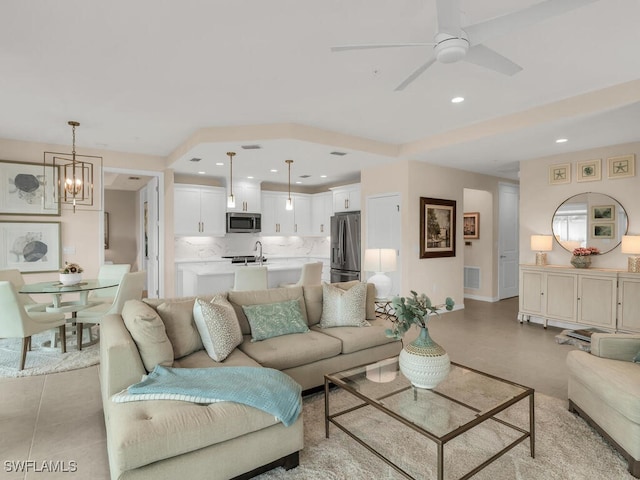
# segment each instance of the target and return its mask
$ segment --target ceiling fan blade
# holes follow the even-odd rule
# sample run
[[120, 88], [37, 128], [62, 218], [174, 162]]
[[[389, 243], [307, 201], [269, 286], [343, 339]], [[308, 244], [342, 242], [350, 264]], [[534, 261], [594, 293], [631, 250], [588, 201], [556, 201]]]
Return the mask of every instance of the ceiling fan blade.
[[477, 45], [469, 48], [463, 60], [495, 71], [510, 76], [514, 75], [523, 69], [520, 66], [493, 50], [483, 45]]
[[403, 90], [423, 73], [437, 60], [433, 57], [422, 65], [416, 70], [395, 89], [395, 91], [401, 91]]
[[472, 25], [464, 27], [464, 30], [467, 34], [471, 46], [480, 44], [488, 40], [529, 26], [580, 7], [596, 2], [597, 0], [546, 0], [530, 7], [491, 19]]
[[337, 46], [331, 47], [331, 51], [335, 52], [351, 50], [377, 49], [386, 48], [418, 47], [429, 46], [434, 46], [434, 43], [403, 43], [399, 44], [366, 44], [344, 45]]
[[459, 0], [436, 0], [437, 11], [438, 33], [445, 33], [458, 38], [461, 34], [461, 30], [460, 11]]

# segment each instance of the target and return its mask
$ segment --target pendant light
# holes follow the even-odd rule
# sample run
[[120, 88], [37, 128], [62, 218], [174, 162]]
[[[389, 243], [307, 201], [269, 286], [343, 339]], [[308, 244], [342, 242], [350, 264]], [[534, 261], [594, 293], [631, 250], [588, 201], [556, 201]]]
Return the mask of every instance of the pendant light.
[[[58, 209], [63, 204], [71, 205], [75, 214], [76, 207], [92, 207], [94, 203], [94, 162], [97, 166], [99, 176], [103, 157], [82, 155], [76, 153], [76, 129], [81, 124], [76, 121], [68, 121], [68, 125], [72, 127], [72, 149], [71, 154], [66, 153], [44, 152], [45, 179], [50, 177], [49, 173], [52, 172], [53, 178], [52, 182], [45, 181], [45, 208], [50, 198]], [[47, 193], [48, 184], [52, 186], [53, 190]]]
[[234, 152], [227, 152], [228, 157], [229, 155], [230, 168], [229, 191], [229, 195], [227, 199], [227, 208], [235, 208], [235, 197], [233, 193], [233, 157], [237, 154]]
[[293, 205], [291, 195], [291, 165], [293, 162], [293, 160], [285, 160], [285, 161], [288, 165], [288, 198], [286, 202], [286, 210], [293, 210]]

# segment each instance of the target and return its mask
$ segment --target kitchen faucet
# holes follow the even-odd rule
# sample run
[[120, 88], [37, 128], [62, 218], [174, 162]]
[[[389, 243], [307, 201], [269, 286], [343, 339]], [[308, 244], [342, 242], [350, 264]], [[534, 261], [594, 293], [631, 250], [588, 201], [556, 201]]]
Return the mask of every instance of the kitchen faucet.
[[253, 249], [258, 252], [258, 255], [256, 255], [257, 259], [261, 267], [263, 264], [263, 247], [261, 241], [257, 240]]

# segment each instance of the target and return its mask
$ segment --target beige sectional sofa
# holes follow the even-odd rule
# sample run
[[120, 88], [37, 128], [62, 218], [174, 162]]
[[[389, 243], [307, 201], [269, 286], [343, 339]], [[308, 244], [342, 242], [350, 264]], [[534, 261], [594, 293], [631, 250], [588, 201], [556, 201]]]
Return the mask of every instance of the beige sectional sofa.
[[630, 473], [636, 477], [640, 477], [640, 365], [631, 361], [640, 351], [640, 335], [610, 334], [592, 334], [590, 353], [577, 350], [569, 352], [567, 357], [569, 410], [581, 416], [605, 437], [627, 459]]
[[[292, 426], [286, 427], [272, 416], [254, 408], [230, 402], [222, 402], [203, 405], [171, 400], [150, 400], [115, 404], [110, 397], [142, 379], [147, 372], [140, 351], [145, 352], [148, 370], [149, 356], [141, 344], [139, 348], [120, 315], [111, 315], [104, 320], [101, 327], [101, 381], [111, 479], [214, 479], [248, 478], [276, 466], [291, 468], [298, 465], [298, 453], [303, 447], [303, 430], [302, 415]], [[145, 300], [151, 311], [161, 319], [174, 353], [173, 367], [185, 368], [231, 366], [271, 367], [286, 373], [307, 390], [324, 385], [324, 374], [397, 355], [401, 349], [401, 343], [385, 337], [384, 330], [389, 327], [386, 320], [376, 319], [373, 286], [368, 284], [366, 299], [366, 317], [371, 325], [366, 327], [346, 326], [320, 329], [318, 325], [323, 309], [323, 286], [284, 288], [247, 292], [228, 292], [228, 299], [235, 310], [244, 341], [222, 362], [215, 362], [205, 351], [193, 319], [195, 297]], [[256, 342], [251, 342], [251, 328], [241, 306], [269, 304], [297, 299], [310, 331], [279, 336]], [[337, 284], [346, 291], [357, 282]]]

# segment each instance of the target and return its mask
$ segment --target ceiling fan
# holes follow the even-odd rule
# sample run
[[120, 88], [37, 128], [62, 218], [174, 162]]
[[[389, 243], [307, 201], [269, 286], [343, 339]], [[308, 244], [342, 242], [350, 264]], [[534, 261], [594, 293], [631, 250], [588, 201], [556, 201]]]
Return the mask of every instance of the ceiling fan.
[[515, 31], [588, 4], [598, 0], [547, 0], [533, 5], [529, 7], [462, 28], [459, 4], [459, 0], [436, 0], [438, 28], [432, 43], [416, 43], [343, 45], [331, 47], [331, 51], [336, 52], [352, 50], [433, 46], [433, 55], [398, 86], [395, 91], [403, 90], [429, 68], [434, 62], [451, 63], [462, 60], [511, 76], [521, 71], [522, 67], [483, 44], [487, 40]]

